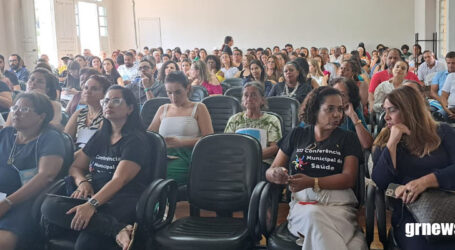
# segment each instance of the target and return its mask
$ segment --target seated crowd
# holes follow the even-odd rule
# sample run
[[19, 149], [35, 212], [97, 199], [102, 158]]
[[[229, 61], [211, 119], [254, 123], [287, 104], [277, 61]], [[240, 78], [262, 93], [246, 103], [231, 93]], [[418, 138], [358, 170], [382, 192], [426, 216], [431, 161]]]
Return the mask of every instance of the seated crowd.
[[[223, 95], [227, 79], [236, 78], [243, 84], [240, 103], [244, 111], [231, 116], [223, 132], [253, 135], [261, 143], [263, 166], [257, 179], [288, 186], [291, 193], [288, 221], [289, 232], [300, 239], [296, 242], [304, 249], [368, 249], [366, 242], [357, 222], [357, 206], [359, 202], [353, 191], [361, 163], [365, 165], [363, 151], [372, 150], [374, 164], [372, 178], [379, 188], [385, 190], [391, 182], [398, 185], [392, 218], [393, 233], [399, 247], [403, 249], [449, 249], [455, 247], [454, 241], [429, 242], [423, 236], [405, 237], [405, 223], [417, 222], [403, 204], [413, 203], [426, 189], [437, 188], [454, 191], [455, 165], [455, 130], [449, 123], [455, 123], [455, 51], [448, 52], [444, 60], [436, 60], [432, 51], [422, 51], [417, 43], [410, 54], [407, 44], [398, 49], [388, 48], [381, 44], [369, 54], [363, 43], [349, 53], [344, 45], [331, 48], [295, 48], [289, 43], [282, 50], [278, 47], [242, 50], [233, 46], [234, 40], [228, 36], [220, 50], [216, 49], [210, 54], [203, 48], [183, 51], [178, 47], [172, 50], [145, 47], [143, 52], [115, 50], [110, 58], [93, 56], [88, 49], [83, 55], [62, 57], [58, 69], [50, 66], [48, 56], [42, 55], [36, 67], [29, 72], [20, 56], [15, 54], [9, 57], [9, 70], [5, 70], [5, 58], [0, 55], [0, 203], [0, 249], [14, 249], [29, 242], [37, 232], [37, 226], [30, 226], [31, 217], [30, 208], [38, 195], [56, 179], [64, 176], [71, 189], [67, 198], [48, 196], [41, 205], [42, 220], [63, 230], [79, 231], [75, 245], [76, 249], [129, 249], [137, 226], [136, 205], [149, 180], [152, 148], [145, 139], [147, 130], [159, 133], [165, 139], [167, 150], [167, 178], [175, 180], [180, 187], [187, 185], [193, 147], [201, 138], [214, 132], [211, 114], [204, 103], [191, 101], [192, 86], [204, 87], [210, 96]], [[285, 134], [280, 116], [267, 110], [267, 98], [275, 96], [287, 97], [298, 100], [300, 125]], [[159, 107], [150, 124], [143, 124], [140, 113], [144, 103], [158, 97], [168, 97], [170, 102]], [[63, 168], [64, 139], [62, 132], [69, 134], [76, 146], [74, 160], [67, 170]], [[378, 118], [383, 116], [386, 124], [375, 139], [372, 133], [372, 122], [379, 122]]]

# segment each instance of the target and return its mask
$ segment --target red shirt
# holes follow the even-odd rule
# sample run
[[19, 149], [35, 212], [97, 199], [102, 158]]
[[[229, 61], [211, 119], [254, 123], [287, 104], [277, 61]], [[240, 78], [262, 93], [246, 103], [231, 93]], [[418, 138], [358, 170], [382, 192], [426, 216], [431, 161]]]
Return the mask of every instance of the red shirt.
[[[373, 94], [377, 86], [383, 82], [388, 80], [392, 78], [394, 76], [387, 71], [389, 70], [384, 70], [374, 74], [370, 82], [369, 88], [369, 92]], [[413, 80], [419, 82], [420, 82], [418, 78], [414, 73], [410, 72], [408, 72], [405, 78], [405, 79], [409, 80]]]

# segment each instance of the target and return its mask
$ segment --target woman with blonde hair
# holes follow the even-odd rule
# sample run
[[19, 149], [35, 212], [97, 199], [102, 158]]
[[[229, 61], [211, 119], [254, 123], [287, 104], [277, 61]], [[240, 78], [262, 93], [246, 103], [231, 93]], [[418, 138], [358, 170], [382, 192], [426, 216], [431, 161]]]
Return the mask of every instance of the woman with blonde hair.
[[206, 88], [210, 96], [211, 95], [218, 95], [222, 94], [222, 88], [218, 81], [213, 82], [213, 83], [210, 81], [212, 78], [205, 62], [204, 62], [200, 60], [193, 62], [189, 71], [189, 74], [192, 80], [191, 84], [192, 86], [201, 85]]
[[422, 95], [413, 88], [408, 86], [403, 86], [392, 91], [386, 96], [383, 106], [386, 113], [385, 118], [387, 126], [383, 129], [374, 142], [374, 152], [373, 156], [374, 166], [372, 177], [379, 188], [385, 190], [390, 183], [401, 184], [394, 190], [398, 201], [390, 203], [393, 208], [392, 223], [394, 235], [400, 249], [455, 249], [455, 241], [437, 242], [427, 242], [423, 236], [419, 235], [407, 238], [404, 230], [407, 223], [416, 223], [415, 219], [404, 204], [412, 203], [426, 190], [430, 188], [439, 188], [454, 191], [455, 187], [453, 180], [455, 176], [455, 130], [445, 123], [438, 123], [432, 118]]
[[316, 81], [319, 85], [320, 86], [327, 86], [327, 78], [329, 77], [325, 77], [322, 71], [318, 60], [314, 59], [309, 59], [309, 72], [308, 77], [310, 77]]

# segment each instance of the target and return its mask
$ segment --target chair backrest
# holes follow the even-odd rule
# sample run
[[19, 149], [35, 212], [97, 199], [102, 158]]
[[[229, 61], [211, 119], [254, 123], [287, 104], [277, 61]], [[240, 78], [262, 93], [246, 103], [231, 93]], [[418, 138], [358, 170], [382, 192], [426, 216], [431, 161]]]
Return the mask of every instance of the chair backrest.
[[235, 98], [241, 103], [242, 93], [242, 91], [243, 87], [232, 87], [228, 89], [224, 94], [224, 95], [229, 96], [231, 96]]
[[207, 89], [203, 86], [192, 86], [191, 88], [192, 90], [191, 95], [189, 99], [193, 102], [201, 102], [205, 97], [209, 96]]
[[160, 106], [170, 103], [170, 99], [166, 97], [156, 97], [154, 98], [149, 100], [145, 102], [142, 108], [141, 112], [141, 116], [146, 127], [148, 127], [152, 121], [154, 117]]
[[64, 142], [65, 154], [63, 163], [61, 171], [59, 173], [55, 179], [57, 180], [60, 179], [69, 174], [69, 168], [73, 162], [74, 160], [75, 144], [74, 146], [73, 140], [71, 136], [67, 134], [62, 132], [62, 138]]
[[150, 153], [152, 157], [152, 164], [151, 181], [159, 178], [164, 179], [166, 178], [167, 160], [167, 154], [166, 145], [164, 140], [162, 136], [155, 132], [147, 131], [148, 140], [150, 144], [151, 149]]
[[273, 97], [268, 97], [267, 99], [269, 110], [270, 111], [278, 114], [282, 117], [284, 126], [284, 131], [283, 136], [290, 132], [294, 128], [298, 125], [299, 121], [298, 120], [298, 116], [300, 103], [296, 100], [288, 97], [275, 96]]
[[275, 116], [279, 119], [281, 128], [281, 133], [283, 137], [285, 131], [284, 130], [284, 122], [282, 117], [278, 114], [274, 112], [268, 111], [266, 111], [264, 112]]
[[261, 147], [257, 140], [247, 135], [237, 134], [214, 134], [203, 137], [194, 147], [189, 172], [188, 191], [190, 204], [202, 209], [223, 213], [227, 213], [237, 211], [243, 211], [248, 208], [250, 197], [257, 182], [257, 175], [262, 163], [262, 152]]
[[210, 96], [203, 99], [202, 101], [206, 106], [210, 114], [213, 128], [215, 133], [223, 133], [227, 123], [230, 117], [235, 114], [241, 111], [241, 107], [239, 102], [236, 98], [229, 96]]
[[230, 85], [227, 84], [223, 82], [221, 83], [223, 94], [230, 88]]
[[241, 78], [228, 78], [223, 81], [223, 83], [229, 86], [229, 88], [243, 86], [243, 79]]

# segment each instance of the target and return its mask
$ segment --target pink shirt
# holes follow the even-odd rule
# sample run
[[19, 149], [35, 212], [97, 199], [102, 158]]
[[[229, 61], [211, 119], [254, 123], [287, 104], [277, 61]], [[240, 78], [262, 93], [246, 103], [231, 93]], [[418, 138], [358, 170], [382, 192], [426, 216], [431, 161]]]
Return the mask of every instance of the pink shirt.
[[[394, 76], [387, 71], [389, 70], [384, 70], [374, 74], [370, 82], [369, 88], [369, 92], [373, 94], [377, 86], [383, 82], [388, 80], [392, 78]], [[405, 79], [412, 80], [419, 82], [420, 82], [418, 78], [414, 73], [410, 72], [408, 72], [405, 78]]]
[[207, 82], [203, 82], [201, 85], [206, 88], [210, 96], [211, 95], [218, 94], [222, 94], [222, 87], [219, 83], [218, 85], [213, 85]]

